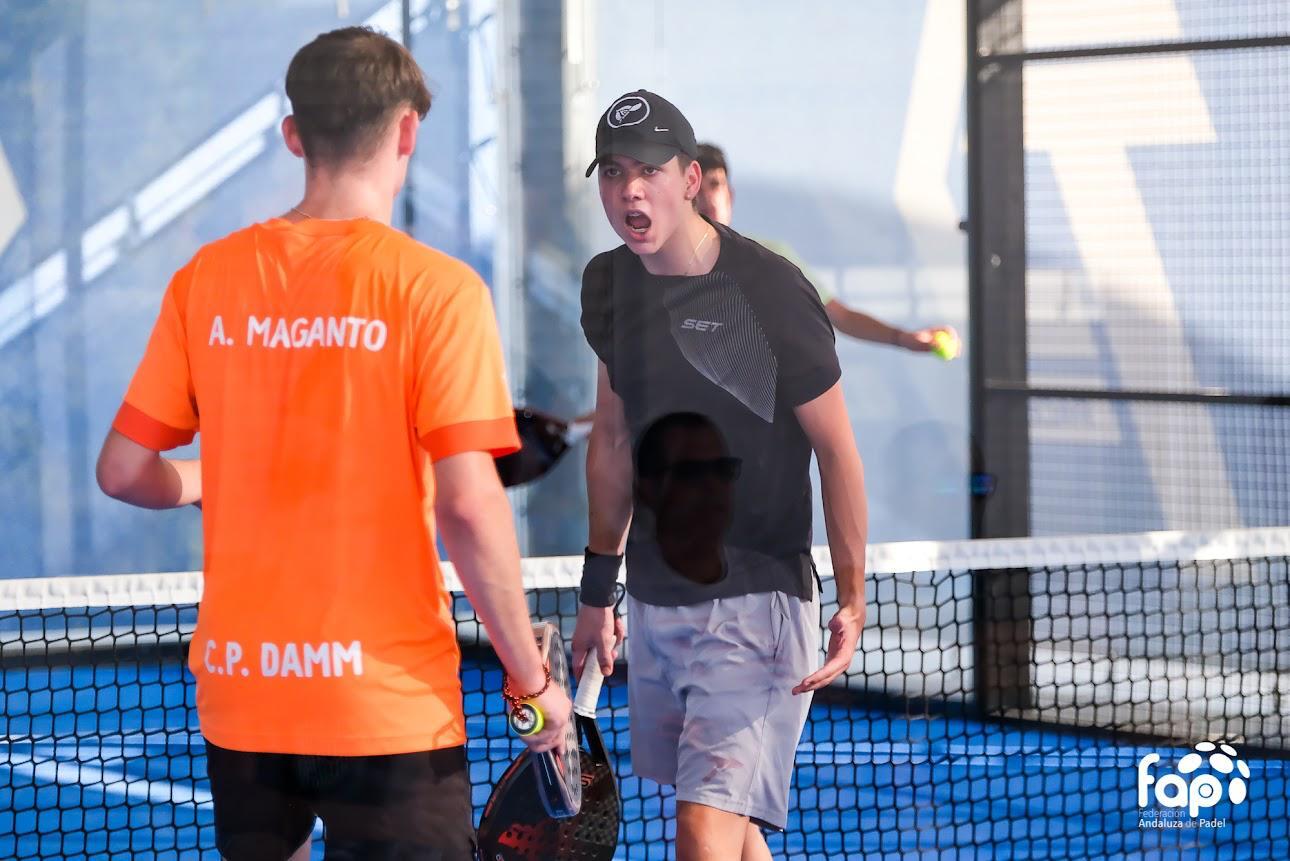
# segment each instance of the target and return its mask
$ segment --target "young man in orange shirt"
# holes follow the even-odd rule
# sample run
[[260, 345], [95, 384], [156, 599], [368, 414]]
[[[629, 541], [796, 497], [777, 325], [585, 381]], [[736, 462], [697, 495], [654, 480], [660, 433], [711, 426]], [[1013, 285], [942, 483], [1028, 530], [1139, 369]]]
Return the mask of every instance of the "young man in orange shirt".
[[[473, 829], [455, 623], [436, 554], [435, 526], [516, 690], [532, 694], [547, 716], [546, 730], [526, 740], [536, 750], [552, 748], [571, 715], [567, 696], [550, 689], [532, 636], [511, 513], [492, 461], [518, 445], [489, 291], [471, 268], [392, 229], [388, 222], [431, 99], [418, 66], [402, 45], [362, 27], [320, 35], [293, 58], [285, 81], [293, 112], [281, 127], [288, 149], [306, 161], [305, 195], [289, 213], [208, 244], [176, 274], [164, 297], [158, 322], [99, 458], [98, 483], [110, 496], [151, 509], [200, 504], [204, 510], [205, 591], [190, 654], [214, 800], [217, 843], [225, 859], [284, 858], [306, 855], [315, 816], [323, 818], [329, 858], [473, 859]], [[158, 453], [188, 442], [202, 431], [201, 461], [168, 460]]]

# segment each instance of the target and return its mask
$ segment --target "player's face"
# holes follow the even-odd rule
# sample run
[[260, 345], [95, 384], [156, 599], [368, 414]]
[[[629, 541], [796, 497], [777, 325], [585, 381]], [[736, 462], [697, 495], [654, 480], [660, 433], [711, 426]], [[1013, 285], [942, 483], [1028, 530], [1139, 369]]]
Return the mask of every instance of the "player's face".
[[692, 163], [688, 171], [682, 172], [677, 156], [661, 166], [650, 165], [625, 156], [613, 156], [599, 165], [599, 186], [602, 203], [611, 226], [632, 252], [638, 255], [653, 255], [665, 246], [693, 208], [690, 199], [698, 190], [689, 187], [697, 184], [697, 167]]
[[696, 200], [698, 211], [713, 221], [728, 226], [732, 220], [733, 194], [724, 168], [716, 168], [703, 173], [698, 196]]

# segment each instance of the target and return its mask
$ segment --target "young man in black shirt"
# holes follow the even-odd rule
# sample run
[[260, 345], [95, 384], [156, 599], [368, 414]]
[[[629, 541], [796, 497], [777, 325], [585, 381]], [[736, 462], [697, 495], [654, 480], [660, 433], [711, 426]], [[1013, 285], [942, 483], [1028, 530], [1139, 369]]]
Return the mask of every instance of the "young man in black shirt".
[[[771, 858], [758, 826], [784, 829], [793, 760], [813, 691], [829, 683], [851, 664], [863, 624], [866, 509], [861, 464], [843, 401], [832, 327], [814, 290], [793, 264], [695, 211], [701, 177], [694, 134], [683, 114], [663, 98], [643, 90], [617, 98], [597, 125], [595, 162], [603, 207], [623, 245], [594, 258], [583, 273], [583, 331], [599, 359], [597, 403], [588, 456], [590, 534], [573, 649], [576, 673], [592, 648], [608, 674], [622, 630], [613, 610], [615, 579], [625, 551], [628, 566], [631, 732], [635, 773], [677, 787], [677, 857], [682, 861]], [[827, 624], [831, 634], [826, 662], [819, 668], [820, 618], [811, 556], [811, 492], [808, 471], [812, 451], [819, 462], [826, 523], [841, 607]]]

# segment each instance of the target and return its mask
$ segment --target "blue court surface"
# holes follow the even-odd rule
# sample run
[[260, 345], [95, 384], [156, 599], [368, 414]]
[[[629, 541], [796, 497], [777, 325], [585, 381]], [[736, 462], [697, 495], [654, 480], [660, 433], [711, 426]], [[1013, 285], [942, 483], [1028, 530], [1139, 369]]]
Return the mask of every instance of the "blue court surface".
[[[1166, 766], [1184, 752], [1176, 748], [1117, 747], [1102, 739], [1046, 730], [1027, 730], [927, 714], [904, 716], [885, 711], [817, 704], [800, 747], [789, 832], [769, 839], [776, 859], [1215, 858], [1290, 859], [1286, 780], [1282, 761], [1249, 758], [1249, 798], [1239, 805], [1226, 800], [1200, 816], [1214, 824], [1168, 829], [1143, 827], [1144, 818], [1170, 814], [1158, 805], [1141, 811], [1137, 803], [1138, 759], [1155, 750]], [[180, 665], [150, 663], [97, 667], [9, 669], [4, 672], [3, 755], [0, 759], [0, 858], [97, 858], [164, 859], [213, 857], [212, 812], [190, 686]], [[602, 698], [602, 726], [618, 760], [626, 825], [617, 858], [662, 859], [672, 856], [671, 794], [631, 775], [625, 687], [609, 686]], [[468, 664], [463, 671], [477, 807], [520, 746], [506, 735], [498, 696], [501, 675], [491, 666]]]

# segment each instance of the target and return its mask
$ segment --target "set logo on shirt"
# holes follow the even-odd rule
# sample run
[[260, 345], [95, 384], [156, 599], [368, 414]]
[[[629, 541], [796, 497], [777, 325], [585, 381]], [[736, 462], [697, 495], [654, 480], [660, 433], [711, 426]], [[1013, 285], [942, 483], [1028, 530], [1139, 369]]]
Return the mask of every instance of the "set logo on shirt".
[[[289, 348], [300, 349], [321, 347], [354, 349], [360, 347], [372, 352], [383, 350], [388, 338], [388, 325], [382, 320], [351, 316], [305, 318], [261, 317], [247, 316], [245, 346], [269, 349]], [[227, 334], [222, 316], [217, 314], [213, 320], [207, 345], [235, 346], [237, 342]]]
[[681, 325], [682, 329], [704, 332], [714, 331], [725, 324], [723, 322], [703, 320], [692, 318], [686, 318]]

